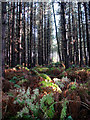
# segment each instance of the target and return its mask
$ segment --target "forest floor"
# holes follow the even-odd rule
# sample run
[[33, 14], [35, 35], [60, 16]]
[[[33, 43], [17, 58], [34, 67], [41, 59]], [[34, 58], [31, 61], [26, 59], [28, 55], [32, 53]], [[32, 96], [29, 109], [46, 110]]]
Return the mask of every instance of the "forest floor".
[[22, 67], [24, 66], [17, 65], [16, 67], [12, 68], [5, 69], [5, 78], [3, 78], [2, 83], [2, 116], [3, 116], [2, 120], [90, 120], [90, 72], [90, 68], [86, 67], [82, 68], [78, 67], [73, 67], [66, 70], [64, 69], [66, 68], [55, 65], [43, 66], [44, 67], [39, 66], [29, 69], [26, 67]]

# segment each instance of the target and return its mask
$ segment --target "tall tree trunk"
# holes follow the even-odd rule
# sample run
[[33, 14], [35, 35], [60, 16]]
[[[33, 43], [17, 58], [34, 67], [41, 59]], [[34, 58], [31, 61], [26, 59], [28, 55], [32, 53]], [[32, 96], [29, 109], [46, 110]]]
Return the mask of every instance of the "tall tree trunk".
[[10, 6], [8, 1], [8, 52], [7, 56], [8, 62], [7, 63], [10, 67], [10, 13], [9, 9], [11, 8], [9, 8]]
[[68, 34], [69, 38], [68, 36], [69, 40], [69, 52], [70, 64], [72, 64], [72, 45], [71, 32], [71, 17], [70, 12], [71, 14], [71, 7], [70, 9], [71, 5], [70, 4], [72, 3], [69, 3], [69, 33]]
[[60, 43], [59, 42], [57, 29], [56, 21], [54, 9], [54, 3], [52, 2], [53, 13], [54, 17], [55, 28], [56, 32], [56, 36], [58, 48], [59, 60], [60, 61], [61, 61], [60, 48]]
[[33, 17], [33, 2], [31, 2], [31, 7], [30, 20], [30, 66], [32, 66], [32, 29]]
[[36, 3], [33, 5], [35, 5], [34, 8], [34, 54], [33, 61], [34, 67], [36, 64]]
[[15, 19], [15, 3], [13, 3], [13, 8], [12, 21], [12, 36], [11, 49], [11, 67], [14, 67], [15, 63], [15, 58], [14, 45], [15, 47], [14, 40], [14, 27], [15, 21], [14, 23]]
[[18, 58], [19, 56], [19, 47], [18, 49], [19, 45], [18, 47], [19, 43], [18, 40], [19, 42], [19, 14], [18, 7], [19, 3], [17, 1], [17, 5], [16, 18], [16, 32], [17, 30], [16, 35], [16, 50], [15, 48], [16, 56], [16, 65], [19, 64]]
[[39, 26], [38, 37], [38, 64], [41, 65], [43, 64], [43, 55], [42, 57], [43, 51], [43, 45], [42, 47], [43, 43], [43, 36], [42, 38], [43, 34], [43, 30], [42, 32], [43, 26], [42, 18], [43, 20], [42, 16], [43, 17], [42, 13], [43, 14], [42, 10], [43, 12], [43, 6], [41, 2], [40, 5], [40, 10], [39, 15], [40, 21], [39, 19], [40, 22], [38, 28]]
[[26, 3], [23, 3], [24, 9], [23, 7], [24, 11], [23, 22], [23, 29], [22, 42], [22, 55], [21, 62], [25, 67], [26, 65], [26, 45], [25, 41], [26, 39], [25, 34], [26, 36], [25, 31], [25, 26], [26, 28], [25, 21], [25, 7]]
[[65, 10], [64, 12], [65, 7], [65, 3], [62, 2], [61, 4], [62, 16], [63, 21], [62, 25], [63, 29], [63, 45], [64, 49], [63, 47], [64, 51], [64, 58], [66, 70], [68, 67], [68, 60], [67, 49], [67, 45], [66, 32], [65, 23], [66, 25], [65, 14]]
[[85, 26], [83, 22], [82, 17], [83, 15], [81, 11], [81, 17], [82, 29], [82, 33], [83, 41], [84, 53], [85, 65], [87, 65], [87, 61], [86, 48], [85, 35]]
[[77, 19], [78, 14], [77, 12], [75, 16], [76, 20], [76, 65], [80, 64], [79, 63], [79, 54], [78, 41], [78, 17]]
[[4, 57], [5, 43], [5, 38], [6, 24], [6, 2], [2, 2], [2, 75], [4, 78], [5, 74], [5, 62]]
[[46, 64], [47, 58], [47, 45], [46, 47], [47, 34], [46, 35], [47, 31], [46, 20], [46, 12], [45, 7], [46, 9], [46, 3], [44, 3], [44, 64]]
[[[27, 25], [26, 29], [26, 33], [27, 43], [27, 48], [26, 46], [27, 50], [27, 55], [28, 57], [27, 66], [30, 67], [30, 36], [28, 35], [30, 35], [30, 31], [28, 27], [29, 26], [30, 28], [29, 21], [28, 23], [29, 19], [28, 21], [30, 15], [28, 11], [27, 14], [27, 18], [26, 27]], [[30, 11], [31, 11], [31, 8], [29, 9], [31, 3], [29, 3], [28, 7], [27, 5], [27, 10]], [[29, 30], [29, 34], [28, 33]]]
[[[86, 28], [86, 33], [87, 45], [87, 50], [89, 58], [89, 68], [90, 66], [90, 44], [89, 35], [88, 28], [88, 24], [87, 11], [87, 5], [88, 4], [84, 3], [85, 15]], [[90, 13], [89, 12], [89, 14], [90, 14]]]
[[[73, 64], [75, 64], [76, 63], [76, 34], [78, 34], [76, 33], [76, 29], [75, 29], [75, 17], [74, 17], [74, 13], [73, 13], [74, 9], [72, 8], [72, 27], [74, 28], [72, 30], [74, 31], [72, 33], [73, 33], [73, 44], [74, 46], [73, 47], [74, 50], [73, 50]], [[73, 7], [73, 6], [72, 6]]]
[[51, 44], [50, 39], [51, 34], [50, 23], [50, 14], [49, 5], [48, 7], [48, 15], [47, 28], [47, 49], [48, 47], [47, 52], [47, 64], [51, 63], [50, 62], [50, 53], [51, 47], [50, 42]]
[[42, 44], [41, 42], [42, 46], [41, 44], [42, 48], [42, 53], [41, 57], [42, 55], [42, 61], [41, 59], [42, 63], [41, 63], [43, 66], [43, 59], [44, 61], [43, 52], [43, 47], [44, 49], [43, 44], [44, 46], [43, 42], [44, 44], [43, 33], [43, 2], [42, 5], [42, 12], [41, 10], [42, 14], [41, 27], [41, 36]]
[[10, 46], [9, 45], [10, 48], [10, 52], [9, 50], [10, 55], [9, 53], [10, 57], [10, 61], [9, 65], [11, 68], [11, 64], [12, 54], [12, 18], [13, 14], [12, 16], [13, 12], [13, 6], [11, 1], [10, 7], [12, 7], [8, 10], [10, 10], [10, 25], [9, 23], [10, 27], [9, 25], [10, 29], [9, 27], [10, 33], [10, 44], [9, 42]]
[[81, 26], [80, 22], [81, 24], [80, 20], [81, 10], [81, 3], [78, 3], [78, 14], [79, 26], [79, 33], [80, 45], [80, 68], [83, 63], [82, 48], [82, 44], [81, 37]]
[[21, 22], [22, 16], [21, 17], [22, 13], [22, 3], [20, 1], [19, 6], [19, 24], [18, 28], [19, 26], [18, 30], [18, 34], [19, 38], [18, 42], [18, 46], [17, 51], [18, 49], [18, 54], [17, 58], [18, 64], [21, 64], [21, 28], [22, 30], [21, 26]]

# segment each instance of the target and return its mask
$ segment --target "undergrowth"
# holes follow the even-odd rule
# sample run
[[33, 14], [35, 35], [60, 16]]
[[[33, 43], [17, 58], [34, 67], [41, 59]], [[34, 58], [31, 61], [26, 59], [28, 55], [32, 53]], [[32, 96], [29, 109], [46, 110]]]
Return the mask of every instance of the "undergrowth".
[[[90, 109], [89, 105], [90, 103], [89, 101], [90, 97], [90, 81], [89, 83], [90, 77], [90, 68], [78, 68], [80, 67], [75, 68], [75, 66], [66, 70], [65, 70], [64, 66], [60, 68], [61, 64], [59, 63], [48, 66], [38, 66], [34, 68], [29, 69], [25, 67], [18, 65], [16, 67], [7, 69], [5, 71], [5, 80], [2, 81], [3, 85], [3, 92], [2, 90], [3, 96], [2, 100], [3, 106], [2, 104], [3, 114], [3, 120], [7, 119], [12, 120], [63, 120], [83, 120], [83, 119], [85, 115], [87, 120], [89, 115], [88, 112]], [[69, 101], [73, 101], [74, 102], [69, 102]], [[80, 112], [75, 112], [75, 111], [79, 111]], [[84, 113], [82, 112], [85, 111]]]

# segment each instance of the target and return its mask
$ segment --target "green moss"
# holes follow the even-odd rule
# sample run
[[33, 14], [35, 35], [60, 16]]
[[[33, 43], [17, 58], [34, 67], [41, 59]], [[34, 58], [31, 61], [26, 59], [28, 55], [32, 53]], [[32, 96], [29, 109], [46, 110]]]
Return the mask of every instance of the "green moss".
[[90, 69], [87, 69], [87, 71], [90, 71]]
[[41, 75], [40, 73], [40, 77], [41, 77], [49, 81], [49, 82], [52, 81], [50, 77], [47, 75], [42, 73]]
[[49, 69], [50, 68], [44, 67], [36, 67], [35, 69], [39, 72], [47, 72]]
[[54, 92], [62, 93], [62, 91], [59, 87], [59, 86], [51, 82], [46, 81], [42, 81], [38, 84], [42, 84], [41, 88], [45, 88], [49, 87], [50, 88], [51, 87], [52, 88]]

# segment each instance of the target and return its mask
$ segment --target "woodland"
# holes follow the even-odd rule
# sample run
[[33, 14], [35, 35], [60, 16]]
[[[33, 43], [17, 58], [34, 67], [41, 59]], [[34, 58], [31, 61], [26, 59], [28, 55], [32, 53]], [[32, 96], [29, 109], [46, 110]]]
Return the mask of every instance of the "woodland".
[[90, 2], [78, 2], [77, 0], [73, 2], [63, 2], [59, 0], [54, 0], [53, 2], [47, 1], [49, 2], [33, 2], [1, 2], [2, 12], [2, 44], [0, 45], [2, 49], [2, 120], [90, 120]]

